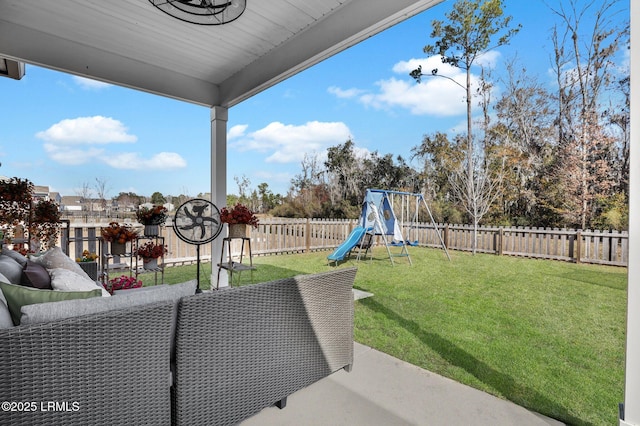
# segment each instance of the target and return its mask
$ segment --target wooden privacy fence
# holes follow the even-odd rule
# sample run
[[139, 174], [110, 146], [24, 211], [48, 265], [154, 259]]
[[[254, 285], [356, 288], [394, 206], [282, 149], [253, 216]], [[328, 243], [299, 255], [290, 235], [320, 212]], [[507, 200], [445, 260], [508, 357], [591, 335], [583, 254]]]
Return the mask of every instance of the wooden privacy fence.
[[[63, 232], [61, 238], [61, 247], [65, 248], [68, 247], [68, 253], [70, 257], [77, 258], [81, 256], [83, 250], [87, 249], [91, 252], [96, 253], [100, 252], [99, 244], [100, 228], [108, 225], [98, 223], [89, 225], [80, 223], [70, 223], [68, 232]], [[161, 227], [160, 235], [164, 237], [168, 252], [164, 260], [166, 265], [186, 264], [196, 262], [196, 246], [188, 244], [177, 237], [171, 226]], [[209, 261], [211, 258], [211, 244], [200, 245], [200, 254], [201, 260]], [[142, 234], [143, 225], [136, 225], [133, 226]]]
[[[571, 229], [515, 227], [479, 227], [477, 233], [477, 252], [576, 262], [621, 266], [628, 266], [628, 249], [629, 237], [626, 231], [577, 230]], [[473, 225], [456, 225], [442, 224], [438, 225], [448, 249], [469, 251], [473, 250]], [[434, 247], [441, 247], [433, 225], [424, 223], [418, 225], [414, 231], [418, 236], [419, 245]]]
[[[628, 266], [629, 232], [546, 228], [508, 227], [479, 227], [477, 234], [477, 252], [505, 255], [620, 266]], [[308, 252], [333, 249], [345, 241], [353, 228], [358, 225], [358, 220], [263, 218], [257, 228], [251, 228], [251, 246], [253, 255], [264, 255]], [[69, 254], [73, 257], [78, 257], [84, 248], [97, 253], [97, 240], [102, 224], [73, 224], [69, 225]], [[195, 262], [196, 257], [196, 247], [185, 243], [176, 236], [171, 226], [161, 227], [161, 234], [165, 239], [169, 252], [164, 261], [169, 265]], [[438, 228], [448, 250], [473, 251], [473, 227], [469, 225], [438, 224]], [[412, 226], [405, 225], [403, 230], [406, 240], [419, 246], [439, 248], [441, 243], [433, 223], [422, 223]], [[211, 244], [201, 246], [201, 259], [211, 260]], [[238, 254], [240, 245], [233, 244], [232, 253]], [[222, 236], [213, 242], [221, 245]], [[62, 247], [66, 246], [66, 236], [63, 236]]]

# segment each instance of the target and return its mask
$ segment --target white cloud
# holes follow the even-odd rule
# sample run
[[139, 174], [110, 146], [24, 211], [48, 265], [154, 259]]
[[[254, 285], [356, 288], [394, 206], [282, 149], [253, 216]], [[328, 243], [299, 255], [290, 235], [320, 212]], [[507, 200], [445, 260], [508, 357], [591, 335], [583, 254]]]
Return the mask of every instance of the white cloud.
[[[465, 95], [466, 75], [463, 70], [441, 62], [439, 55], [426, 58], [414, 58], [396, 63], [391, 70], [402, 77], [392, 77], [375, 82], [379, 90], [373, 91], [367, 91], [355, 88], [343, 89], [333, 86], [327, 90], [341, 99], [354, 98], [367, 107], [384, 110], [392, 110], [398, 108], [410, 111], [414, 115], [428, 115], [442, 117], [464, 115], [466, 111]], [[496, 62], [500, 56], [499, 52], [488, 52], [479, 59], [486, 66], [495, 66]], [[409, 77], [409, 73], [421, 66], [424, 76], [419, 84]], [[478, 76], [471, 74], [471, 85], [476, 85], [478, 81]]]
[[52, 160], [60, 164], [67, 165], [77, 165], [86, 164], [94, 161], [104, 155], [104, 149], [90, 147], [86, 149], [77, 148], [73, 148], [66, 146], [60, 146], [50, 143], [45, 143], [43, 146], [45, 151]]
[[137, 137], [128, 133], [128, 129], [119, 121], [112, 118], [100, 116], [95, 116], [91, 117], [81, 117], [73, 119], [65, 119], [53, 125], [49, 129], [37, 133], [36, 137], [44, 140], [66, 145], [108, 144], [111, 143], [132, 143], [137, 141]]
[[378, 93], [361, 97], [360, 101], [367, 106], [379, 109], [387, 109], [397, 107], [409, 110], [414, 115], [453, 116], [465, 113], [464, 95], [465, 91], [452, 82], [442, 78], [435, 78], [423, 79], [422, 83], [418, 84], [412, 81], [392, 79], [377, 82], [380, 89]]
[[266, 159], [267, 162], [282, 163], [291, 163], [300, 162], [304, 157], [304, 153], [319, 153], [325, 151], [327, 147], [345, 142], [350, 136], [351, 132], [346, 124], [339, 122], [322, 122], [315, 121], [300, 125], [288, 125], [278, 122], [272, 122], [264, 128], [248, 134], [243, 138], [231, 144], [230, 147], [239, 151], [253, 151], [271, 153]]
[[176, 153], [168, 152], [161, 152], [153, 155], [149, 158], [143, 158], [139, 153], [120, 153], [107, 151], [105, 147], [110, 144], [137, 143], [137, 137], [128, 133], [128, 129], [120, 121], [110, 118], [99, 116], [81, 117], [74, 119], [65, 119], [53, 125], [48, 129], [37, 133], [35, 136], [45, 141], [43, 147], [49, 158], [58, 163], [66, 165], [78, 165], [102, 162], [116, 169], [139, 170], [169, 170], [187, 167], [183, 157]]
[[[294, 176], [293, 174], [288, 172], [274, 173], [262, 170], [257, 170], [255, 176], [265, 182], [269, 182], [271, 184], [288, 184]], [[272, 190], [273, 192], [273, 188], [269, 188]]]
[[486, 52], [485, 53], [477, 57], [476, 61], [475, 61], [477, 65], [481, 65], [491, 69], [495, 68], [498, 62], [501, 57], [501, 52], [494, 50]]
[[88, 90], [99, 90], [111, 87], [111, 84], [99, 81], [78, 76], [73, 76], [74, 82], [83, 89]]
[[230, 128], [227, 135], [228, 140], [235, 139], [244, 136], [247, 128], [248, 128], [248, 125], [244, 124], [246, 125], [236, 125]]
[[356, 158], [361, 159], [367, 158], [371, 153], [371, 152], [368, 148], [355, 146], [353, 147], [354, 151], [354, 154]]
[[186, 167], [187, 164], [183, 157], [176, 153], [166, 152], [162, 152], [152, 156], [151, 158], [146, 159], [142, 157], [137, 153], [119, 153], [101, 158], [105, 163], [114, 168], [128, 170], [172, 170]]
[[[392, 78], [377, 82], [380, 89], [379, 93], [360, 99], [365, 105], [380, 109], [398, 107], [409, 110], [414, 115], [452, 116], [464, 114], [466, 108], [464, 101], [465, 91], [460, 85], [465, 85], [466, 75], [458, 68], [442, 63], [439, 56], [434, 56], [427, 58], [413, 58], [407, 61], [401, 61], [394, 65], [393, 72], [407, 76], [413, 70], [421, 66], [424, 76], [419, 84], [409, 78], [402, 79]], [[437, 77], [430, 77], [431, 73], [437, 73]]]
[[392, 69], [393, 73], [408, 75], [412, 71], [417, 68], [421, 66], [424, 73], [429, 72], [433, 69], [438, 67], [444, 65], [441, 61], [439, 56], [433, 56], [428, 58], [413, 58], [406, 61], [401, 61], [395, 64]]
[[342, 89], [336, 86], [332, 86], [327, 89], [329, 93], [330, 93], [341, 99], [348, 99], [356, 97], [366, 92], [360, 89], [355, 88], [347, 89]]

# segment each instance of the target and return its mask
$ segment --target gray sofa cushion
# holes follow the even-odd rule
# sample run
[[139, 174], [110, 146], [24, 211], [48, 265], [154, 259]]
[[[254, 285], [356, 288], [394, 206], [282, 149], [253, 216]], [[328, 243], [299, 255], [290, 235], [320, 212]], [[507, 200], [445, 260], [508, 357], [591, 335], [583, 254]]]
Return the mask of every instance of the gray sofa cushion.
[[72, 317], [119, 309], [123, 309], [150, 303], [172, 300], [176, 302], [182, 297], [195, 294], [196, 280], [183, 283], [171, 285], [154, 287], [144, 291], [132, 291], [126, 290], [114, 297], [105, 297], [82, 300], [71, 300], [54, 303], [41, 304], [24, 306], [22, 309], [21, 324], [32, 324], [49, 322]]
[[86, 273], [75, 261], [65, 254], [60, 247], [53, 247], [45, 252], [41, 255], [32, 257], [33, 261], [42, 265], [48, 270], [59, 268], [67, 269], [90, 280], [91, 279]]
[[0, 289], [3, 293], [9, 309], [14, 325], [21, 325], [21, 309], [25, 306], [36, 304], [50, 304], [51, 302], [68, 301], [74, 299], [81, 299], [101, 296], [101, 290], [96, 288], [95, 290], [85, 292], [67, 291], [69, 292], [39, 289], [16, 285], [0, 282]]
[[103, 286], [92, 280], [84, 273], [81, 275], [67, 269], [61, 268], [48, 269], [51, 279], [51, 286], [54, 290], [65, 291], [89, 291], [98, 288], [102, 291], [102, 297], [110, 297], [109, 293]]
[[13, 284], [20, 284], [22, 279], [22, 275], [23, 267], [15, 260], [13, 258], [6, 255], [0, 255], [0, 273], [3, 274], [7, 281], [4, 281]]
[[5, 247], [3, 247], [1, 253], [3, 255], [5, 255], [12, 258], [24, 268], [26, 264], [27, 260], [27, 258], [20, 253], [14, 250], [9, 249]]
[[139, 292], [152, 291], [156, 290], [161, 287], [165, 287], [169, 285], [167, 284], [161, 284], [154, 286], [140, 287], [128, 289], [124, 289], [116, 290], [113, 292], [113, 296], [126, 295], [131, 295], [133, 291], [134, 292]]
[[[0, 291], [0, 329], [10, 328], [14, 326], [8, 307], [7, 302], [1, 290]], [[5, 278], [4, 275], [0, 274], [0, 282], [7, 282], [6, 276]]]

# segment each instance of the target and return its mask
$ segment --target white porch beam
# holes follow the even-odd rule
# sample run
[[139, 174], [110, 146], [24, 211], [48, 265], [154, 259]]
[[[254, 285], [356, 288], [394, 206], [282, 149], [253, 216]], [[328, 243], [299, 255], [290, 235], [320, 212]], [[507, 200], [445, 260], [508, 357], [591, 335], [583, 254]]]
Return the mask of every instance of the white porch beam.
[[[220, 106], [214, 106], [211, 111], [211, 201], [220, 209], [226, 205], [227, 171], [227, 133], [228, 109]], [[216, 265], [220, 258], [222, 250], [221, 238], [225, 237], [226, 228], [221, 235], [211, 243], [212, 263], [212, 270], [211, 285], [213, 287], [217, 280], [217, 269]], [[228, 278], [226, 270], [221, 270], [219, 286], [223, 287], [228, 285]]]
[[110, 83], [205, 106], [217, 105], [219, 90], [217, 86], [207, 81], [201, 80], [179, 73], [174, 70], [160, 68], [138, 60], [118, 55], [89, 46], [79, 41], [68, 40], [2, 20], [0, 16], [0, 50], [7, 58]]
[[[628, 297], [627, 319], [625, 383], [624, 410], [624, 418], [620, 420], [620, 426], [640, 426], [640, 145], [640, 90], [638, 85], [631, 84], [631, 91], [631, 133], [630, 156], [629, 223]], [[640, 2], [632, 1], [630, 5], [631, 33], [631, 46], [636, 45], [635, 51], [632, 47], [631, 52], [637, 51], [640, 40]], [[630, 75], [640, 76], [640, 58], [632, 53]]]

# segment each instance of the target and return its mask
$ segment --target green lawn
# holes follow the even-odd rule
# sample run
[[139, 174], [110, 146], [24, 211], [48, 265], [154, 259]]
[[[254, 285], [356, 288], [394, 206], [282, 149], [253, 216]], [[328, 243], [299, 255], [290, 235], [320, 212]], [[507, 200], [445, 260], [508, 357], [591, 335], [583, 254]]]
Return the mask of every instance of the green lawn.
[[[620, 268], [478, 254], [451, 252], [451, 263], [441, 250], [410, 248], [413, 266], [408, 266], [406, 258], [396, 259], [396, 265], [392, 267], [384, 248], [374, 251], [374, 261], [347, 261], [337, 267], [359, 266], [355, 287], [373, 293], [374, 297], [357, 301], [355, 312], [355, 337], [357, 341], [434, 372], [493, 394], [569, 424], [611, 425], [617, 423], [618, 405], [623, 399], [627, 269]], [[326, 261], [327, 252], [300, 255], [285, 255], [253, 258], [257, 268], [252, 279], [257, 282], [300, 274], [331, 270]], [[178, 282], [195, 277], [195, 266], [170, 268], [165, 274], [166, 282]], [[212, 264], [204, 264], [201, 273], [202, 288], [208, 288]], [[248, 283], [251, 274], [244, 272], [243, 282]]]

